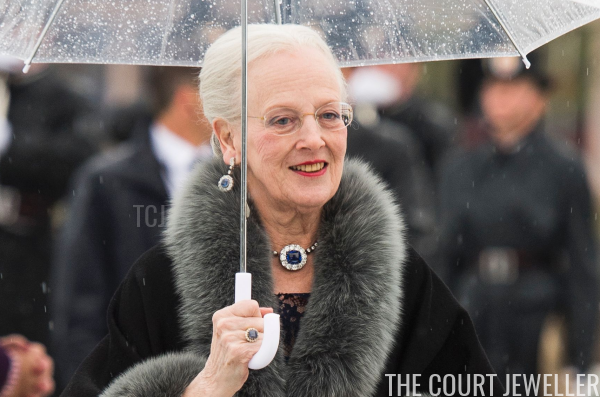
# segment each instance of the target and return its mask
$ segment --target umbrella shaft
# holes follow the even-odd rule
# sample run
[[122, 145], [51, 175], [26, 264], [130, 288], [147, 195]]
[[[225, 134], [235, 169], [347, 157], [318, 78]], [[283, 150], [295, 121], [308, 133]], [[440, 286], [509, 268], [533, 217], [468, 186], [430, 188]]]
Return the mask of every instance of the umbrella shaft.
[[246, 212], [247, 208], [247, 21], [248, 17], [247, 8], [247, 0], [241, 0], [241, 7], [242, 49], [242, 60], [241, 75], [242, 84], [241, 123], [241, 132], [242, 136], [241, 151], [241, 198], [240, 221], [240, 272], [244, 273], [247, 272], [246, 244], [247, 240], [247, 216]]
[[281, 6], [282, 0], [273, 0], [274, 2], [274, 6], [276, 19], [276, 23], [280, 25], [283, 23], [282, 20]]

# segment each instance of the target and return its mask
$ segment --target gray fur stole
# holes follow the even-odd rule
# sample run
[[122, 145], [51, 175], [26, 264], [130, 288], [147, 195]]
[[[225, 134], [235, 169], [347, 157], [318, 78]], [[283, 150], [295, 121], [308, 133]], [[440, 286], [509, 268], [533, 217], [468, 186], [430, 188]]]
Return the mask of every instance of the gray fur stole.
[[[314, 281], [309, 302], [288, 365], [284, 364], [281, 351], [273, 362], [264, 369], [250, 372], [249, 378], [236, 395], [240, 397], [325, 396], [347, 397], [372, 395], [384, 376], [382, 372], [400, 324], [402, 294], [401, 281], [406, 252], [403, 221], [393, 197], [384, 184], [364, 163], [346, 159], [339, 190], [324, 207], [318, 236], [319, 246], [314, 254]], [[239, 269], [239, 218], [240, 198], [239, 185], [226, 194], [217, 188], [217, 182], [228, 167], [216, 159], [195, 169], [189, 182], [175, 199], [171, 208], [165, 238], [169, 255], [172, 259], [177, 291], [181, 298], [181, 307], [177, 308], [189, 352], [156, 357], [138, 364], [119, 377], [102, 396], [142, 395], [147, 396], [180, 396], [182, 391], [202, 368], [209, 353], [212, 336], [212, 316], [214, 312], [233, 303], [235, 274]], [[272, 247], [250, 202], [251, 214], [248, 224], [248, 270], [253, 276], [252, 297], [262, 305], [277, 308], [271, 273]], [[168, 379], [161, 385], [157, 385], [156, 379]], [[124, 390], [133, 391], [137, 386], [139, 393], [129, 394]], [[234, 179], [239, 182], [239, 174], [234, 173]]]

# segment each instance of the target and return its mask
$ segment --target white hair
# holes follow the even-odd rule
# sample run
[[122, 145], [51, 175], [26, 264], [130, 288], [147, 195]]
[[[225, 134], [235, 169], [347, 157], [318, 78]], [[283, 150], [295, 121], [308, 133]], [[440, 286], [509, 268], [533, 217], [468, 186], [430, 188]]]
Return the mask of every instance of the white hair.
[[[216, 117], [231, 122], [239, 121], [241, 114], [241, 28], [237, 27], [228, 31], [221, 36], [210, 46], [205, 55], [200, 75], [200, 92], [205, 116], [211, 124]], [[272, 55], [280, 51], [292, 51], [302, 46], [307, 46], [321, 51], [327, 61], [331, 63], [332, 70], [339, 82], [342, 100], [346, 101], [347, 97], [345, 80], [335, 58], [326, 43], [316, 31], [306, 26], [291, 24], [280, 25], [268, 24], [253, 24], [248, 26], [248, 38], [247, 54], [249, 68], [253, 61]], [[220, 147], [214, 131], [211, 143], [216, 154], [220, 154]]]

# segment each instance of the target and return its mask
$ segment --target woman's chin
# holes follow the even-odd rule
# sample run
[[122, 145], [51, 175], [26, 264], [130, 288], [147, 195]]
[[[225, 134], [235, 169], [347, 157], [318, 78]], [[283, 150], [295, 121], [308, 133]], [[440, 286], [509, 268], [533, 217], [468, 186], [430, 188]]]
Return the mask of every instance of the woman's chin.
[[296, 206], [299, 210], [306, 209], [308, 212], [312, 209], [319, 209], [329, 201], [333, 195], [330, 189], [325, 190], [321, 189], [316, 189], [314, 188], [300, 189], [294, 193], [294, 192], [289, 196], [292, 206]]

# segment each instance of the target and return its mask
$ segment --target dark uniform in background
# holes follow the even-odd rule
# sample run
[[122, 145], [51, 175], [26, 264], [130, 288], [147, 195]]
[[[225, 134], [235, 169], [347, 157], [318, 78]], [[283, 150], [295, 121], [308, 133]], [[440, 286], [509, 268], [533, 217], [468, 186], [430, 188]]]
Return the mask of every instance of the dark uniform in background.
[[[537, 374], [537, 360], [540, 332], [546, 317], [552, 310], [559, 310], [566, 314], [569, 340], [569, 364], [584, 372], [593, 360], [594, 333], [598, 316], [598, 297], [597, 258], [593, 227], [596, 217], [592, 212], [590, 194], [583, 165], [576, 154], [558, 148], [544, 133], [538, 119], [517, 143], [509, 148], [491, 142], [471, 151], [457, 153], [449, 158], [442, 168], [440, 183], [440, 212], [443, 216], [441, 262], [449, 285], [473, 318], [478, 334], [492, 364], [503, 380], [506, 373]], [[540, 84], [533, 78], [528, 84]]]
[[544, 319], [551, 310], [561, 307], [568, 314], [570, 343], [569, 356], [570, 362], [583, 369], [592, 362], [593, 334], [597, 317], [597, 280], [595, 273], [597, 261], [592, 224], [594, 220], [584, 168], [577, 158], [560, 153], [539, 129], [527, 137], [514, 153], [501, 153], [488, 144], [471, 153], [463, 153], [450, 160], [443, 174], [441, 188], [442, 211], [449, 226], [445, 231], [445, 260], [450, 286], [473, 317], [479, 335], [491, 361], [498, 372], [521, 373], [535, 372], [539, 334]]

